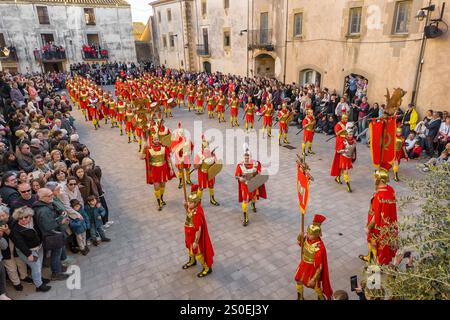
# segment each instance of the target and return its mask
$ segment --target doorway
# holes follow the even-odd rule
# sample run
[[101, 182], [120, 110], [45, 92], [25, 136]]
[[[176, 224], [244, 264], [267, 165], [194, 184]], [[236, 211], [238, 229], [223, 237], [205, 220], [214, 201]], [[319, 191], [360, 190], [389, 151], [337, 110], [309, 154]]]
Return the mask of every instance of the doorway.
[[211, 74], [211, 63], [207, 61], [204, 61], [203, 63], [203, 67], [204, 71], [208, 73], [209, 74]]
[[255, 59], [256, 74], [257, 76], [270, 77], [274, 77], [275, 75], [275, 59], [271, 56], [267, 54], [259, 54]]

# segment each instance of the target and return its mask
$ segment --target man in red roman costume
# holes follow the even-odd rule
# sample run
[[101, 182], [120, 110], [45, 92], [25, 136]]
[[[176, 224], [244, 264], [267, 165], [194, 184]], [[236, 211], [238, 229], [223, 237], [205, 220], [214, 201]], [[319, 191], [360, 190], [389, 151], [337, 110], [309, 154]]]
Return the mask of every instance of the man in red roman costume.
[[189, 261], [181, 267], [187, 269], [195, 265], [198, 260], [203, 267], [201, 272], [197, 274], [197, 277], [201, 278], [206, 276], [212, 272], [214, 250], [210, 239], [205, 215], [201, 203], [201, 196], [196, 192], [198, 187], [197, 185], [192, 185], [191, 189], [191, 193], [188, 197], [185, 206], [186, 210], [185, 233], [185, 242], [189, 257]]
[[154, 184], [154, 193], [157, 200], [158, 210], [161, 211], [166, 204], [163, 198], [166, 182], [175, 177], [170, 157], [170, 148], [166, 147], [160, 143], [159, 136], [156, 131], [151, 131], [151, 142], [149, 146], [144, 148], [142, 156], [146, 162], [146, 176], [147, 184]]
[[334, 131], [336, 135], [335, 153], [333, 161], [330, 175], [336, 177], [335, 180], [337, 183], [342, 184], [340, 176], [341, 173], [339, 167], [340, 160], [341, 154], [337, 152], [339, 151], [338, 147], [342, 145], [343, 141], [345, 138], [347, 133], [346, 128], [346, 126], [348, 118], [346, 114], [343, 114], [340, 122], [337, 123], [334, 128]]
[[230, 110], [230, 123], [232, 127], [237, 126], [239, 126], [238, 120], [239, 106], [239, 100], [237, 97], [235, 92], [232, 92], [232, 96], [229, 102]]
[[219, 203], [215, 200], [214, 196], [214, 192], [215, 178], [208, 179], [208, 171], [217, 161], [215, 154], [211, 151], [209, 146], [209, 142], [205, 140], [204, 136], [202, 136], [202, 149], [199, 153], [195, 155], [194, 160], [194, 166], [198, 173], [198, 186], [199, 184], [198, 193], [201, 200], [202, 194], [204, 189], [208, 188], [210, 195], [210, 203], [215, 206], [219, 206]]
[[403, 159], [409, 160], [407, 155], [405, 138], [402, 135], [402, 128], [397, 128], [396, 130], [395, 145], [395, 156], [393, 168], [394, 178], [394, 180], [398, 182], [399, 180], [398, 174], [400, 162], [402, 158]]
[[245, 125], [247, 132], [250, 126], [250, 129], [253, 129], [254, 123], [254, 115], [256, 110], [256, 106], [253, 104], [252, 99], [251, 97], [248, 97], [248, 102], [245, 106], [244, 110], [245, 114]]
[[267, 136], [271, 138], [272, 120], [273, 115], [274, 111], [274, 108], [271, 102], [271, 96], [269, 96], [266, 103], [261, 109], [260, 111], [263, 116], [263, 124], [262, 133], [264, 137], [264, 132], [267, 127]]
[[306, 147], [308, 147], [308, 154], [315, 154], [312, 150], [312, 145], [314, 136], [316, 120], [315, 119], [313, 110], [309, 108], [309, 109], [306, 110], [306, 117], [303, 119], [302, 124], [304, 137], [304, 141], [302, 144], [302, 155], [306, 155]]
[[288, 140], [287, 139], [288, 129], [288, 125], [289, 125], [288, 121], [291, 117], [291, 112], [287, 109], [287, 104], [283, 98], [282, 103], [282, 108], [278, 113], [279, 126], [279, 130], [278, 141], [280, 146], [281, 144], [281, 138], [283, 135], [283, 141], [285, 144], [289, 144]]
[[337, 147], [337, 153], [340, 155], [339, 160], [339, 171], [340, 169], [339, 178], [342, 174], [347, 187], [347, 192], [352, 192], [350, 185], [349, 170], [353, 167], [352, 164], [356, 159], [356, 139], [354, 138], [353, 129], [348, 129], [347, 134], [344, 139]]
[[126, 134], [128, 138], [128, 143], [131, 143], [131, 134], [133, 134], [134, 142], [137, 142], [135, 131], [133, 124], [133, 120], [135, 116], [135, 114], [131, 104], [127, 104], [127, 108], [125, 114], [125, 128]]
[[392, 187], [387, 184], [389, 181], [389, 173], [386, 169], [382, 168], [375, 171], [374, 177], [376, 190], [372, 198], [368, 214], [368, 221], [365, 230], [367, 238], [369, 253], [365, 256], [361, 255], [358, 257], [369, 264], [388, 265], [396, 255], [397, 249], [391, 243], [387, 243], [384, 239], [388, 237], [397, 238], [397, 215], [395, 191]]
[[171, 148], [175, 155], [175, 163], [178, 170], [179, 183], [178, 187], [180, 190], [183, 186], [183, 173], [186, 178], [186, 183], [190, 185], [191, 183], [190, 177], [191, 157], [194, 146], [192, 142], [186, 138], [184, 131], [181, 126], [181, 123], [178, 123], [178, 128], [175, 132], [175, 137], [172, 143]]
[[86, 84], [83, 84], [79, 95], [80, 102], [79, 103], [83, 114], [85, 118], [85, 121], [88, 121], [87, 115], [88, 101], [88, 93], [86, 88]]
[[126, 112], [127, 104], [123, 99], [121, 95], [118, 96], [117, 109], [117, 117], [116, 119], [119, 126], [121, 137], [123, 134], [123, 124], [125, 120], [125, 116]]
[[299, 244], [303, 249], [301, 260], [295, 276], [296, 285], [298, 296], [298, 300], [304, 300], [303, 290], [303, 286], [313, 289], [317, 294], [319, 300], [324, 300], [326, 296], [327, 300], [331, 300], [332, 294], [332, 289], [330, 283], [328, 268], [327, 255], [325, 246], [321, 238], [321, 224], [325, 221], [325, 217], [321, 215], [315, 215], [313, 219], [313, 224], [308, 227], [306, 237], [301, 233], [299, 239]]
[[216, 98], [217, 100], [216, 110], [218, 117], [219, 123], [224, 122], [225, 122], [224, 117], [225, 108], [226, 100], [226, 96], [224, 95], [222, 90], [220, 90], [219, 93], [218, 97]]
[[249, 192], [247, 184], [252, 178], [261, 173], [261, 164], [259, 161], [251, 159], [251, 155], [247, 145], [244, 145], [245, 150], [244, 157], [244, 161], [237, 165], [235, 173], [235, 176], [238, 180], [238, 198], [240, 203], [242, 203], [243, 219], [243, 226], [247, 226], [249, 222], [248, 213], [248, 204], [250, 200], [253, 212], [256, 212], [256, 202], [260, 197], [266, 199], [267, 199], [266, 189], [264, 184], [252, 192]]

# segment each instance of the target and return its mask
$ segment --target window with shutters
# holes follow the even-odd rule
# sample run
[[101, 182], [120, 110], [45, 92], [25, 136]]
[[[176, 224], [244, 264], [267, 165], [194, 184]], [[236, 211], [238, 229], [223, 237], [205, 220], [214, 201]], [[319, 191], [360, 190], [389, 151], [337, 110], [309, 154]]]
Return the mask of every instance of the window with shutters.
[[303, 13], [298, 13], [294, 15], [294, 37], [298, 37], [302, 35], [302, 27]]
[[362, 9], [361, 7], [350, 8], [349, 26], [349, 30], [348, 31], [349, 35], [356, 35], [360, 34], [361, 25], [361, 21]]
[[43, 6], [37, 6], [36, 9], [37, 9], [38, 19], [40, 24], [50, 24], [49, 18], [48, 11], [47, 7]]
[[407, 34], [409, 31], [409, 24], [411, 8], [411, 1], [400, 1], [396, 3], [395, 19], [394, 24], [394, 34]]

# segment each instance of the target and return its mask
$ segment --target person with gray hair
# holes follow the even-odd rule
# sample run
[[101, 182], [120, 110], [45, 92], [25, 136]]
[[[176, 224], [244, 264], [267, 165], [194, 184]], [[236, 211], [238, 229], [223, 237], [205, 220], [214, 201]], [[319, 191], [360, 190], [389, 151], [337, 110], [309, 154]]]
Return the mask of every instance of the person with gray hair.
[[33, 157], [37, 155], [42, 155], [43, 151], [40, 140], [36, 138], [32, 138], [30, 142], [30, 150]]
[[0, 238], [6, 240], [7, 245], [6, 248], [0, 251], [0, 255], [3, 259], [3, 264], [8, 276], [12, 283], [16, 291], [22, 291], [23, 287], [21, 281], [32, 283], [32, 279], [28, 277], [26, 264], [18, 256], [14, 247], [14, 245], [11, 239], [11, 234], [12, 218], [10, 218], [9, 212], [10, 212], [9, 208], [3, 205], [0, 205], [0, 234], [3, 233], [3, 234]]
[[42, 278], [42, 262], [43, 256], [42, 241], [39, 234], [35, 228], [33, 218], [34, 212], [31, 208], [23, 207], [15, 210], [12, 217], [17, 223], [13, 224], [11, 235], [18, 256], [30, 267], [32, 276], [33, 282], [36, 287], [36, 291], [41, 292], [46, 292], [52, 288], [46, 284], [50, 281]]
[[[6, 294], [6, 280], [5, 273], [6, 275], [5, 268], [3, 262], [3, 251], [7, 250], [8, 248], [8, 242], [4, 235], [9, 228], [7, 224], [0, 224], [0, 300], [11, 300]], [[8, 210], [5, 206], [1, 206], [0, 208], [0, 212], [4, 211], [5, 209]]]

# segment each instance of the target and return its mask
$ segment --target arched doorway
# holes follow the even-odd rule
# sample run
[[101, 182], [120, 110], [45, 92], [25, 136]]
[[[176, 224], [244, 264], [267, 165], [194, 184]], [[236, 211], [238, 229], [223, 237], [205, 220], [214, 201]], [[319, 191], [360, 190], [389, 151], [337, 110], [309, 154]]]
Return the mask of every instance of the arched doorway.
[[203, 64], [203, 70], [209, 74], [211, 73], [211, 63], [207, 61], [204, 61]]
[[313, 69], [304, 69], [300, 71], [299, 79], [299, 83], [303, 86], [309, 84], [315, 85], [320, 87], [321, 83], [321, 73]]
[[271, 55], [265, 54], [260, 54], [255, 58], [255, 62], [256, 74], [258, 76], [270, 77], [274, 77], [275, 75], [275, 60]]
[[369, 83], [369, 80], [365, 77], [359, 74], [351, 73], [345, 77], [344, 82], [344, 87], [343, 92], [347, 97], [350, 102], [354, 102], [355, 99], [360, 99], [367, 96], [367, 92]]

